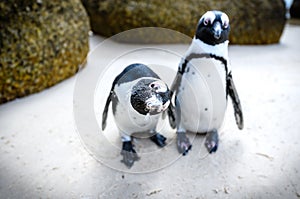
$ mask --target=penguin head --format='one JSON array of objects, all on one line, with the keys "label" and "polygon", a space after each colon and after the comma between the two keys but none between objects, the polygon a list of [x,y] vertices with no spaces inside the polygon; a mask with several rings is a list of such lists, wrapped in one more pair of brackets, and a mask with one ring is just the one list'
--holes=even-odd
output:
[{"label": "penguin head", "polygon": [[200,40],[209,45],[214,45],[222,43],[228,40],[230,29],[229,20],[228,16],[224,12],[218,11],[207,11],[200,19],[197,25],[196,34],[195,33],[195,38]]},{"label": "penguin head", "polygon": [[145,115],[149,113],[151,115],[159,114],[160,113],[165,110],[166,110],[170,103],[170,92],[168,87],[163,81],[159,80],[148,79],[144,79],[139,81],[132,87],[131,98],[131,104],[134,109],[141,114]]}]

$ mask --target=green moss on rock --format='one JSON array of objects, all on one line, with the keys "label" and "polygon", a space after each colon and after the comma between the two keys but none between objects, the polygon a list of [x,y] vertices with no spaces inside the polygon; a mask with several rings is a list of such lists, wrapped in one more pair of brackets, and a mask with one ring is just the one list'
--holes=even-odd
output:
[{"label": "green moss on rock", "polygon": [[0,1],[0,104],[32,93],[38,92],[59,82],[75,74],[84,62],[89,49],[88,42],[88,38],[89,24],[88,17],[80,1],[78,0],[66,0],[62,1],[56,0],[10,0],[10,1]]},{"label": "green moss on rock", "polygon": [[[123,1],[117,0],[81,0],[86,8],[90,17],[91,27],[94,32],[108,37],[126,30],[142,27],[161,27],[176,30],[189,36],[193,37],[198,19],[208,10],[221,10],[227,13],[231,20],[231,27],[232,29],[230,37],[231,43],[240,44],[261,44],[278,43],[285,24],[285,7],[282,0],[254,0],[250,1],[244,0],[166,0],[153,0],[149,1],[141,0],[133,1],[127,0]],[[142,33],[135,36],[134,41],[138,42],[153,43],[167,43],[180,42],[180,39],[174,38],[163,37],[159,34],[151,33]]]}]

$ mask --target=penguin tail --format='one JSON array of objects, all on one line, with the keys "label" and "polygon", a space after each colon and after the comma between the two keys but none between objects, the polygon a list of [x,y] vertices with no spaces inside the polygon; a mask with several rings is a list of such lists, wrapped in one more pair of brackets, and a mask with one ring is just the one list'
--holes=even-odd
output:
[{"label": "penguin tail", "polygon": [[[107,114],[103,114],[102,119],[102,131],[104,131],[106,127],[107,123],[106,122]],[[104,118],[105,118],[105,119],[104,120]]]},{"label": "penguin tail", "polygon": [[108,111],[112,96],[113,92],[114,91],[111,91],[108,97],[103,111],[102,118],[102,131],[104,131],[106,127],[107,123],[107,121],[106,123],[107,119]]}]

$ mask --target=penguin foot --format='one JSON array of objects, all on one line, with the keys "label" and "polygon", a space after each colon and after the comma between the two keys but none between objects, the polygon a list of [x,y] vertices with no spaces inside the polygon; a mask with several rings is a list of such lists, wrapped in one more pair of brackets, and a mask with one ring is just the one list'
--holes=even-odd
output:
[{"label": "penguin foot", "polygon": [[178,133],[177,131],[177,148],[179,153],[183,154],[183,156],[187,155],[188,151],[191,150],[192,146],[192,144],[190,142],[188,137],[187,137],[185,133]]},{"label": "penguin foot", "polygon": [[219,133],[215,130],[210,132],[206,135],[205,146],[206,148],[209,153],[212,153],[217,151],[218,147],[219,139],[218,134]]},{"label": "penguin foot", "polygon": [[160,147],[164,147],[166,144],[165,142],[167,138],[162,135],[158,133],[155,133],[154,135],[150,137],[151,141],[152,141]]},{"label": "penguin foot", "polygon": [[137,154],[132,143],[130,142],[132,141],[127,141],[123,142],[123,144],[121,154],[123,156],[123,160],[120,161],[125,164],[128,168],[131,168],[133,166],[134,162],[139,160],[140,159]]}]

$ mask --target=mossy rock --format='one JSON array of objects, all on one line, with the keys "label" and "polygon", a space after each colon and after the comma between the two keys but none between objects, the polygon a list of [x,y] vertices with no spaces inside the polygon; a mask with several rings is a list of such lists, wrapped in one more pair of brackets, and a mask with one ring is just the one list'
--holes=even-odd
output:
[{"label": "mossy rock", "polygon": [[[154,0],[150,1],[140,0],[136,1],[102,0],[81,0],[89,13],[92,31],[96,33],[108,37],[126,30],[142,27],[161,27],[176,30],[189,36],[193,37],[198,19],[208,10],[221,10],[227,13],[231,20],[231,27],[230,42],[236,44],[267,44],[279,42],[285,23],[285,6],[283,0],[255,0],[251,1],[243,0],[166,0]],[[138,42],[153,43],[172,43],[180,41],[176,38],[168,37],[164,37],[159,34],[142,32],[140,35],[134,35],[134,41]],[[133,40],[127,39],[131,42]]]},{"label": "mossy rock", "polygon": [[89,49],[88,43],[89,21],[88,17],[84,8],[79,0],[67,0],[61,1],[55,0],[51,1],[45,0],[10,0],[10,1],[0,1],[0,104],[33,93],[38,92],[59,82],[71,76],[76,73],[85,60]]}]

